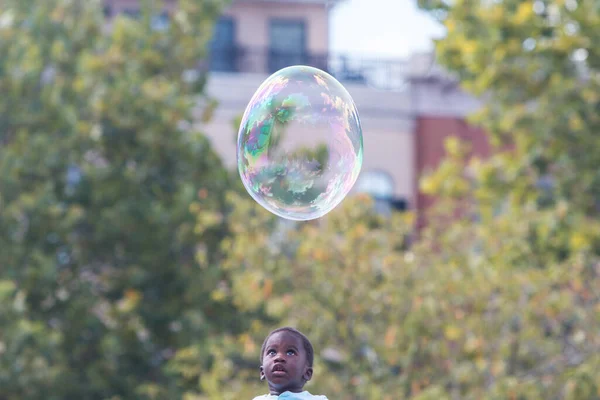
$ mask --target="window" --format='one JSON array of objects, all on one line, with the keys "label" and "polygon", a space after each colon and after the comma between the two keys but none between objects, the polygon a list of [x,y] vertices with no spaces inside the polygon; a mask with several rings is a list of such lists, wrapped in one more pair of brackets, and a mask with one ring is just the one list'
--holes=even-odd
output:
[{"label": "window", "polygon": [[369,194],[375,200],[375,210],[382,214],[388,214],[393,210],[406,210],[407,206],[405,200],[394,197],[394,183],[392,177],[386,172],[378,170],[373,170],[371,171],[366,171],[361,174],[356,185],[356,191]]},{"label": "window", "polygon": [[366,171],[361,174],[357,183],[357,190],[368,194],[377,199],[388,200],[392,199],[394,192],[394,184],[392,179],[389,174],[383,171]]},{"label": "window", "polygon": [[232,18],[226,17],[222,17],[216,24],[210,46],[210,66],[212,71],[216,71],[231,72],[236,71],[237,59],[237,49],[235,39],[235,22]]},{"label": "window", "polygon": [[269,33],[270,37],[269,62],[269,72],[274,72],[282,68],[293,65],[306,64],[306,31],[304,22],[295,20],[283,20],[275,19],[270,21]]}]

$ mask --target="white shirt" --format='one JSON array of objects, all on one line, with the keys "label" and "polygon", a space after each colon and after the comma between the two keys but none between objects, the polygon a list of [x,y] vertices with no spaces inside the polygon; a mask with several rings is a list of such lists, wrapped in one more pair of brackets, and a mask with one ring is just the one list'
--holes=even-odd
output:
[{"label": "white shirt", "polygon": [[300,393],[295,393],[287,391],[278,396],[269,394],[264,395],[256,397],[252,400],[273,400],[277,399],[282,400],[328,400],[326,396],[318,395],[311,395],[308,391],[304,391]]}]

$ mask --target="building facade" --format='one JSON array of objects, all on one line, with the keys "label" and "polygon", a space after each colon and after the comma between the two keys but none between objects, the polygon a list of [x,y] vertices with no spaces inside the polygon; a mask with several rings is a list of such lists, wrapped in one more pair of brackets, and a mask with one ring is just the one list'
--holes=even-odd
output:
[{"label": "building facade", "polygon": [[[363,169],[354,190],[372,193],[383,209],[423,209],[431,202],[418,193],[418,179],[421,174],[435,167],[444,156],[443,143],[447,136],[455,135],[472,142],[475,153],[486,155],[489,149],[484,133],[465,124],[465,117],[479,107],[479,102],[461,91],[452,78],[436,67],[430,54],[418,54],[404,60],[358,59],[332,53],[329,48],[329,12],[339,2],[332,0],[237,0],[230,5],[216,24],[210,47],[209,67],[211,71],[206,91],[220,103],[210,123],[198,123],[198,127],[207,135],[227,166],[235,168],[237,127],[233,123],[241,115],[258,86],[273,72],[290,65],[310,65],[325,70],[341,81],[352,96],[358,108],[363,129],[364,149]],[[138,0],[104,0],[106,15],[113,16],[120,12],[135,15]],[[165,12],[157,17],[157,25],[168,23],[168,13],[176,4],[176,0],[165,0]]]}]

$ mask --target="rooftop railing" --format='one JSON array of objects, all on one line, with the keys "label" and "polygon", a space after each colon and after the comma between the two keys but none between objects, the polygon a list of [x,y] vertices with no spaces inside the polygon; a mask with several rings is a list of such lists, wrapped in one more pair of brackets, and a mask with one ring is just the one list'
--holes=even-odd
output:
[{"label": "rooftop railing", "polygon": [[386,90],[401,90],[405,87],[408,70],[408,61],[400,59],[394,60],[361,58],[329,53],[312,53],[300,51],[279,51],[268,49],[235,47],[213,48],[210,52],[210,56],[201,67],[213,71],[235,73],[260,73],[269,74],[287,66],[298,65],[306,65],[316,67],[329,73],[342,82],[349,82],[367,85],[377,89]]}]

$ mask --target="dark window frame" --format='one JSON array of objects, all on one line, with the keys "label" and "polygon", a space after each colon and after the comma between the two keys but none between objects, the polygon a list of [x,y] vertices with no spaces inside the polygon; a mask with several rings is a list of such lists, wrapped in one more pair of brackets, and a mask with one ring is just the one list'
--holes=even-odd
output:
[{"label": "dark window frame", "polygon": [[[268,22],[268,40],[269,38],[268,48],[269,52],[268,57],[268,66],[269,72],[274,72],[282,68],[292,65],[307,64],[308,58],[308,29],[309,25],[305,19],[299,18],[271,17]],[[273,31],[280,27],[291,27],[293,26],[301,28],[301,41],[299,49],[292,49],[288,52],[283,52],[274,45],[274,38],[277,38]]]},{"label": "dark window frame", "polygon": [[[228,72],[237,72],[238,68],[238,62],[239,50],[237,44],[237,19],[231,16],[221,16],[217,22],[215,23],[213,37],[209,43],[210,61],[210,68],[213,71]],[[224,23],[228,24],[229,33],[225,36],[230,36],[230,40],[221,41],[217,38],[219,27],[219,25]]]}]

